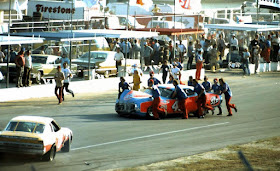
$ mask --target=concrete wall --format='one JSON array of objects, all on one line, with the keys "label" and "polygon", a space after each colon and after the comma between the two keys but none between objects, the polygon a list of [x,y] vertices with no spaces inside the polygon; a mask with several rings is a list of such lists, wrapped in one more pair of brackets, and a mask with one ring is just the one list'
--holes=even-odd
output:
[{"label": "concrete wall", "polygon": [[[280,61],[278,62],[264,63],[260,63],[257,71],[259,73],[273,71],[280,71]],[[250,73],[253,74],[254,74],[255,70],[255,64],[249,64]]]}]

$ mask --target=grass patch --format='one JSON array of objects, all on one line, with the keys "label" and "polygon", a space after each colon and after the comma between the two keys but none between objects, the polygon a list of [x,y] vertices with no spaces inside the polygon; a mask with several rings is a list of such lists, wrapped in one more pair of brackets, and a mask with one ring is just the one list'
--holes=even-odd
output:
[{"label": "grass patch", "polygon": [[261,140],[246,144],[241,145],[229,146],[225,148],[214,151],[204,153],[186,157],[173,160],[150,164],[150,165],[124,169],[118,169],[114,171],[144,171],[149,170],[154,171],[158,170],[165,171],[183,171],[190,170],[195,171],[202,170],[215,171],[219,170],[228,171],[239,171],[246,170],[243,164],[238,155],[238,151],[242,151],[245,156],[252,166],[254,170],[259,170],[280,171],[280,137],[274,137],[269,139]]}]

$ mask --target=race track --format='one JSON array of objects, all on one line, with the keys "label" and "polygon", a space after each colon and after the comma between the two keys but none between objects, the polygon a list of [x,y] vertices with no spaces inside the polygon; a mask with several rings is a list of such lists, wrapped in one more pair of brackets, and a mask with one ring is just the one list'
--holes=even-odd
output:
[{"label": "race track", "polygon": [[[233,92],[232,103],[236,104],[238,108],[238,113],[233,113],[234,117],[226,117],[227,113],[225,103],[222,104],[223,112],[222,116],[208,114],[205,119],[199,119],[192,117],[188,120],[183,120],[179,117],[169,117],[163,120],[147,120],[139,118],[126,118],[117,116],[114,110],[114,105],[117,92],[109,92],[103,95],[85,94],[77,94],[74,99],[69,95],[66,96],[66,100],[61,106],[57,105],[57,101],[54,97],[2,103],[0,103],[0,129],[2,130],[11,118],[20,115],[36,115],[53,117],[61,126],[68,127],[73,131],[74,135],[71,153],[65,153],[59,152],[53,162],[44,162],[32,158],[20,157],[2,157],[0,161],[0,170],[41,170],[101,170],[130,167],[187,156],[224,147],[228,145],[246,143],[251,141],[274,136],[279,136],[280,122],[280,105],[279,101],[280,93],[280,72],[275,73],[264,73],[261,77],[255,76],[243,78],[239,75],[221,74],[215,75],[215,77],[225,77]],[[212,80],[214,75],[209,75]]]}]

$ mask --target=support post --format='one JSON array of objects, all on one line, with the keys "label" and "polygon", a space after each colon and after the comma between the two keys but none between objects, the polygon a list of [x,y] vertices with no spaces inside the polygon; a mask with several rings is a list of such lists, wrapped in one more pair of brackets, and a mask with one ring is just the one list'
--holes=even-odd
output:
[{"label": "support post", "polygon": [[[6,82],[6,88],[9,88],[9,65],[11,53],[10,49],[11,47],[9,43],[8,48],[7,63],[7,67]],[[11,0],[9,0],[9,17],[8,32],[8,37],[10,40],[10,33],[11,17]]]},{"label": "support post", "polygon": [[89,51],[88,64],[88,78],[90,81],[90,67],[91,69],[90,65],[91,51],[91,40],[89,40],[89,48],[88,53]]},{"label": "support post", "polygon": [[[70,71],[72,67],[71,68],[72,64],[72,40],[70,40],[70,47],[69,52],[70,66]],[[73,16],[73,12],[72,14],[73,8],[73,0],[72,0],[71,5],[71,16],[70,14],[71,18],[71,34],[72,38],[74,38],[72,30],[73,30],[72,24]]]}]

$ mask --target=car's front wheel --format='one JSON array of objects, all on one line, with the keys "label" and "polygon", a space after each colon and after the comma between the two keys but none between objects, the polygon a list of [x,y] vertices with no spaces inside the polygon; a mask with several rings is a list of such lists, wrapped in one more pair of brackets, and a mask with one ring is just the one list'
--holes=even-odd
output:
[{"label": "car's front wheel", "polygon": [[51,146],[53,147],[49,150],[51,151],[49,151],[43,156],[42,160],[45,161],[53,161],[55,157],[56,153],[56,147],[55,146]]},{"label": "car's front wheel", "polygon": [[71,145],[70,140],[71,142],[70,138],[71,140],[70,136],[69,138],[64,144],[64,145],[61,150],[63,152],[70,152]]},{"label": "car's front wheel", "polygon": [[147,109],[146,118],[146,119],[150,119],[154,117],[152,110],[152,106],[151,106]]},{"label": "car's front wheel", "polygon": [[109,71],[105,71],[104,76],[105,78],[109,78]]},{"label": "car's front wheel", "polygon": [[39,84],[41,83],[42,75],[42,74],[39,70],[35,79],[35,81],[38,85]]}]

